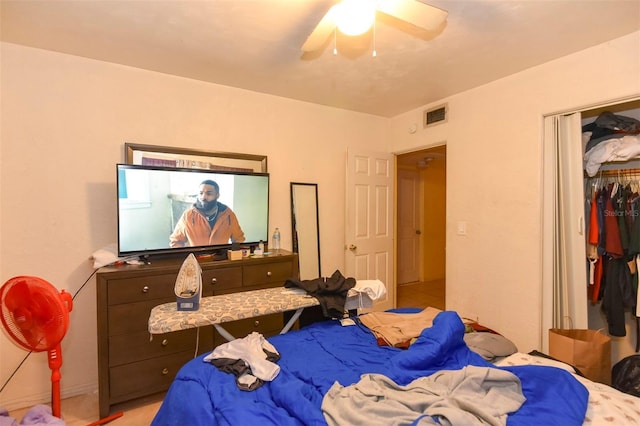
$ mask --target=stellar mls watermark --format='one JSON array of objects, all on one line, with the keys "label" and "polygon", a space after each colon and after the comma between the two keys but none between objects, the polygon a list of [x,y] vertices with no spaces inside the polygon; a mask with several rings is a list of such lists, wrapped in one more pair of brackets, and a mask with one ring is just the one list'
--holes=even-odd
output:
[{"label": "stellar mls watermark", "polygon": [[640,215],[640,210],[626,211],[619,211],[605,210],[604,212],[604,216],[607,217],[620,217],[624,216],[633,217],[639,217]]}]

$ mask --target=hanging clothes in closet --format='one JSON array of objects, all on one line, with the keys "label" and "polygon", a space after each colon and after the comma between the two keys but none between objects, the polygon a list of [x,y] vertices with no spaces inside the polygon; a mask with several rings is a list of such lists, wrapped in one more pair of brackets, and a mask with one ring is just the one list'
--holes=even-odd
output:
[{"label": "hanging clothes in closet", "polygon": [[[640,315],[638,299],[638,272],[640,261],[640,169],[599,172],[598,176],[586,180],[585,199],[586,218],[588,218],[586,237],[589,274],[588,294],[592,303],[600,302],[608,323],[609,334],[613,336],[626,336],[625,315],[630,311],[636,318]],[[640,341],[640,334],[636,346],[636,352]]]}]

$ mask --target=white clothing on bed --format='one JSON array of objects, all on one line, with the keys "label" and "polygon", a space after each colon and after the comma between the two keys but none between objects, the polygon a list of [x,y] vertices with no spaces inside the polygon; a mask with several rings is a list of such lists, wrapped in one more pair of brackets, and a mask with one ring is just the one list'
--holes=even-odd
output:
[{"label": "white clothing on bed", "polygon": [[386,293],[386,286],[379,280],[356,280],[355,286],[350,289],[347,294],[347,298],[345,304],[345,310],[349,310],[361,308],[368,308],[372,307],[374,301],[383,297]]},{"label": "white clothing on bed", "polygon": [[240,359],[247,363],[251,369],[252,375],[264,381],[270,381],[274,380],[280,371],[280,367],[276,364],[267,360],[267,355],[264,350],[278,355],[278,352],[273,345],[266,340],[260,333],[252,332],[248,336],[225,343],[215,348],[213,352],[204,358],[204,362],[209,362],[214,359],[222,358],[231,359]]}]

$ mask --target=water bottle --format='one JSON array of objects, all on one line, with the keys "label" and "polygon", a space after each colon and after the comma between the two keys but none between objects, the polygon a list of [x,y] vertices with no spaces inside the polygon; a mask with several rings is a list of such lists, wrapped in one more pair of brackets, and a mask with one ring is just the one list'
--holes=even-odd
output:
[{"label": "water bottle", "polygon": [[261,257],[259,256],[263,256],[264,252],[264,244],[262,240],[260,240],[257,248],[254,249],[254,256]]},{"label": "water bottle", "polygon": [[274,232],[273,234],[272,241],[273,249],[277,254],[280,249],[280,233],[279,228],[276,227]]}]

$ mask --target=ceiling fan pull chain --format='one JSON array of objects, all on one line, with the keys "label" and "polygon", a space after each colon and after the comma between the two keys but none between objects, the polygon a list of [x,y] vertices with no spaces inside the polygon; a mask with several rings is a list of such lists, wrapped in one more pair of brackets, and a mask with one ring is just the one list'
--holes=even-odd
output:
[{"label": "ceiling fan pull chain", "polygon": [[373,46],[372,57],[376,57],[377,56],[376,47],[376,30],[377,12],[375,16],[374,14],[373,27]]}]

